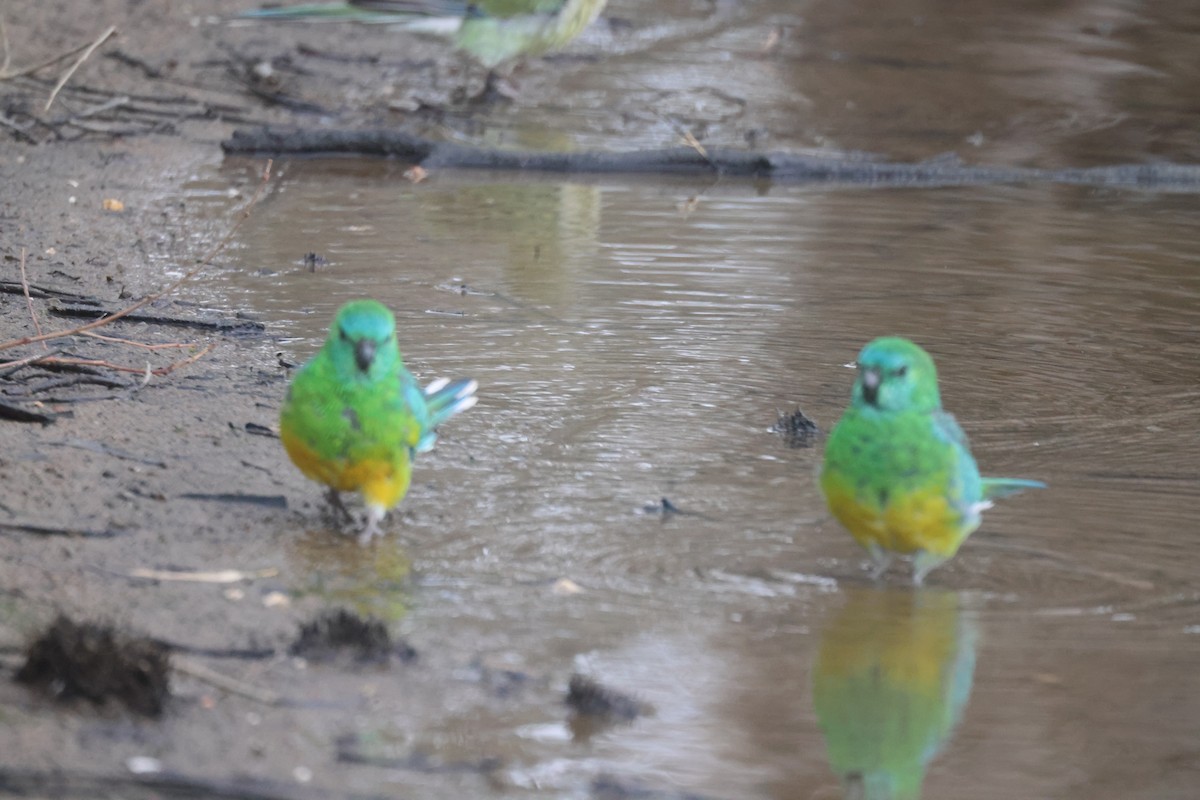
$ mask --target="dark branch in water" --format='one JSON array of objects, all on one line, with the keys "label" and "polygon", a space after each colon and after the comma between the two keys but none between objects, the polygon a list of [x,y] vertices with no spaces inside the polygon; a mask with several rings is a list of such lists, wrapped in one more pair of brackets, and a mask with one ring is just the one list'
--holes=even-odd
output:
[{"label": "dark branch in water", "polygon": [[653,174],[746,177],[786,182],[817,182],[918,187],[1012,183],[1060,183],[1080,185],[1134,187],[1191,192],[1200,191],[1200,166],[1162,163],[1051,170],[1016,167],[970,166],[950,156],[917,163],[878,162],[862,155],[819,156],[782,152],[755,152],[713,147],[702,153],[691,147],[629,152],[519,152],[467,146],[433,140],[392,129],[345,130],[262,128],[237,130],[222,146],[228,154],[345,154],[394,157],[421,164],[426,169],[482,169],[601,174]]},{"label": "dark branch in water", "polygon": [[146,775],[100,774],[59,769],[40,771],[36,769],[0,768],[0,794],[65,798],[93,798],[118,796],[137,799],[162,798],[218,798],[222,800],[323,800],[332,796],[340,796],[352,800],[387,800],[385,795],[353,793],[336,795],[326,787],[305,787],[256,778],[210,778],[167,772]]}]

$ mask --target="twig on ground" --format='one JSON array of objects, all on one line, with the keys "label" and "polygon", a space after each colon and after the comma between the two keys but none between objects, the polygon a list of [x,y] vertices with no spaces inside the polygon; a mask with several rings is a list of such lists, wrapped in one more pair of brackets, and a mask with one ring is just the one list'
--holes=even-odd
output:
[{"label": "twig on ground", "polygon": [[701,143],[695,137],[690,130],[682,129],[681,133],[684,143],[696,151],[702,158],[709,159],[708,153]]},{"label": "twig on ground", "polygon": [[[130,322],[140,322],[155,326],[169,326],[227,333],[258,332],[264,330],[264,325],[253,320],[220,318],[216,319],[207,319],[171,316],[147,311],[137,311],[127,315],[125,319]],[[71,302],[63,300],[51,303],[48,310],[52,315],[93,319],[109,318],[115,312],[97,300]]]},{"label": "twig on ground", "polygon": [[116,33],[116,26],[110,25],[90,46],[86,47],[81,55],[61,77],[51,92],[43,108],[43,113],[48,112],[58,94],[78,69],[91,55],[95,50]]},{"label": "twig on ground", "polygon": [[225,691],[271,706],[280,704],[282,698],[280,694],[271,690],[257,687],[216,671],[190,659],[175,654],[171,659],[172,669]]},{"label": "twig on ground", "polygon": [[129,96],[119,96],[111,98],[107,101],[72,115],[61,122],[68,123],[107,112],[127,105],[131,102]]},{"label": "twig on ground", "polygon": [[124,532],[117,529],[93,529],[58,527],[38,524],[7,521],[0,521],[0,530],[11,530],[39,535],[62,536],[76,536],[86,538],[110,538]]},{"label": "twig on ground", "polygon": [[11,71],[10,72],[7,68],[0,72],[0,81],[4,81],[33,74],[73,56],[89,48],[91,45],[85,44],[30,66]]},{"label": "twig on ground", "polygon": [[0,366],[4,366],[4,371],[0,373],[0,379],[6,378],[20,370],[28,366],[45,362],[53,358],[64,351],[60,350],[53,350],[48,352],[13,361],[3,362]]},{"label": "twig on ground", "polygon": [[[30,295],[26,266],[27,249],[23,247],[20,252],[19,264],[23,293],[26,300],[27,307],[33,323],[35,330],[38,335],[42,334],[41,326],[33,307],[32,299]],[[43,349],[48,350],[49,346],[43,341],[42,343]]]},{"label": "twig on ground", "polygon": [[5,24],[2,16],[0,16],[0,46],[3,50],[3,61],[0,65],[0,76],[6,75],[9,70],[11,62],[11,52]]},{"label": "twig on ground", "polygon": [[276,568],[266,568],[248,571],[233,569],[229,569],[214,571],[201,571],[197,572],[173,570],[158,570],[146,568],[135,568],[128,573],[129,577],[140,578],[161,581],[168,581],[214,583],[233,583],[277,576],[280,571]]},{"label": "twig on ground", "polygon": [[129,388],[129,383],[102,375],[83,374],[69,377],[58,378],[27,387],[25,393],[17,396],[30,397],[53,390],[84,385],[97,385],[112,389],[117,388]]},{"label": "twig on ground", "polygon": [[[48,366],[98,367],[121,372],[143,374],[147,372],[146,367],[132,367],[118,364],[102,359],[61,358],[48,355],[40,358],[39,363]],[[215,344],[210,343],[189,357],[181,359],[161,367],[149,370],[150,374],[156,377],[162,377],[182,367],[195,362],[215,348]],[[6,368],[17,365],[25,366],[20,362],[0,362],[0,367]]]},{"label": "twig on ground", "polygon": [[82,335],[90,338],[94,338],[102,341],[155,351],[158,350],[195,347],[195,343],[181,342],[175,342],[154,344],[146,343],[124,338],[108,336],[90,331],[85,331]]}]

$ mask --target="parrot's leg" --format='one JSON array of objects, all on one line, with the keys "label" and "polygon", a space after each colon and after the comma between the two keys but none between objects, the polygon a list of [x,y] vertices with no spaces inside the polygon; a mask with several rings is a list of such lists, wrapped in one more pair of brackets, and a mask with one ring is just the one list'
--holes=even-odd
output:
[{"label": "parrot's leg", "polygon": [[335,489],[329,488],[326,494],[326,499],[336,514],[341,515],[341,521],[345,523],[353,521],[353,517],[343,503],[339,492]]},{"label": "parrot's leg", "polygon": [[378,536],[384,536],[379,524],[386,513],[386,509],[372,505],[368,505],[367,510],[367,523],[365,527],[358,537],[359,544],[364,546],[368,545],[373,537]]},{"label": "parrot's leg", "polygon": [[891,563],[893,557],[891,553],[885,550],[876,543],[872,541],[867,549],[873,565],[871,573],[871,579],[876,581],[880,579],[887,570]]},{"label": "parrot's leg", "polygon": [[921,550],[916,555],[913,562],[913,584],[918,586],[922,585],[925,577],[928,573],[939,566],[946,561],[948,557],[936,555],[926,550]]}]

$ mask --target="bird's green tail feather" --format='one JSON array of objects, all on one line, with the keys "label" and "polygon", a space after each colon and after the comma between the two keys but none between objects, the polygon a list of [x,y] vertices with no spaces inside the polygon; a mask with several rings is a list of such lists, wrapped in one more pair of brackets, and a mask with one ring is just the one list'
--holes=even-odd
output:
[{"label": "bird's green tail feather", "polygon": [[248,10],[239,14],[239,18],[256,19],[288,20],[303,19],[359,19],[367,13],[346,3],[315,3],[303,5],[266,8]]},{"label": "bird's green tail feather", "polygon": [[983,499],[988,500],[997,499],[1013,495],[1028,489],[1038,489],[1047,488],[1046,484],[1040,481],[1024,479],[985,477],[981,479]]},{"label": "bird's green tail feather", "polygon": [[436,440],[436,427],[456,414],[474,406],[477,400],[476,394],[477,382],[472,379],[461,379],[454,381],[439,379],[428,385],[424,390],[425,399],[429,417],[429,428],[422,436],[416,447],[418,452],[425,452],[432,448]]}]

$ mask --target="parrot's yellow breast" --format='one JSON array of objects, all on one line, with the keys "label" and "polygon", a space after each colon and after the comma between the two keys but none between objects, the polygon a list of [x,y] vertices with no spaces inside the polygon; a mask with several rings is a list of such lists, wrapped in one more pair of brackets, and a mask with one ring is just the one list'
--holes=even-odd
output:
[{"label": "parrot's yellow breast", "polygon": [[825,487],[830,510],[864,548],[874,544],[893,553],[912,554],[923,550],[935,555],[951,557],[969,532],[963,529],[961,512],[950,504],[943,489],[936,486],[919,488],[890,496],[884,505],[874,505],[838,481],[831,481]]},{"label": "parrot's yellow breast", "polygon": [[306,477],[329,486],[337,491],[360,491],[367,503],[389,509],[398,504],[408,489],[411,467],[407,458],[389,458],[367,457],[354,460],[324,457],[286,425],[281,427],[281,439],[286,451],[293,462]]}]

